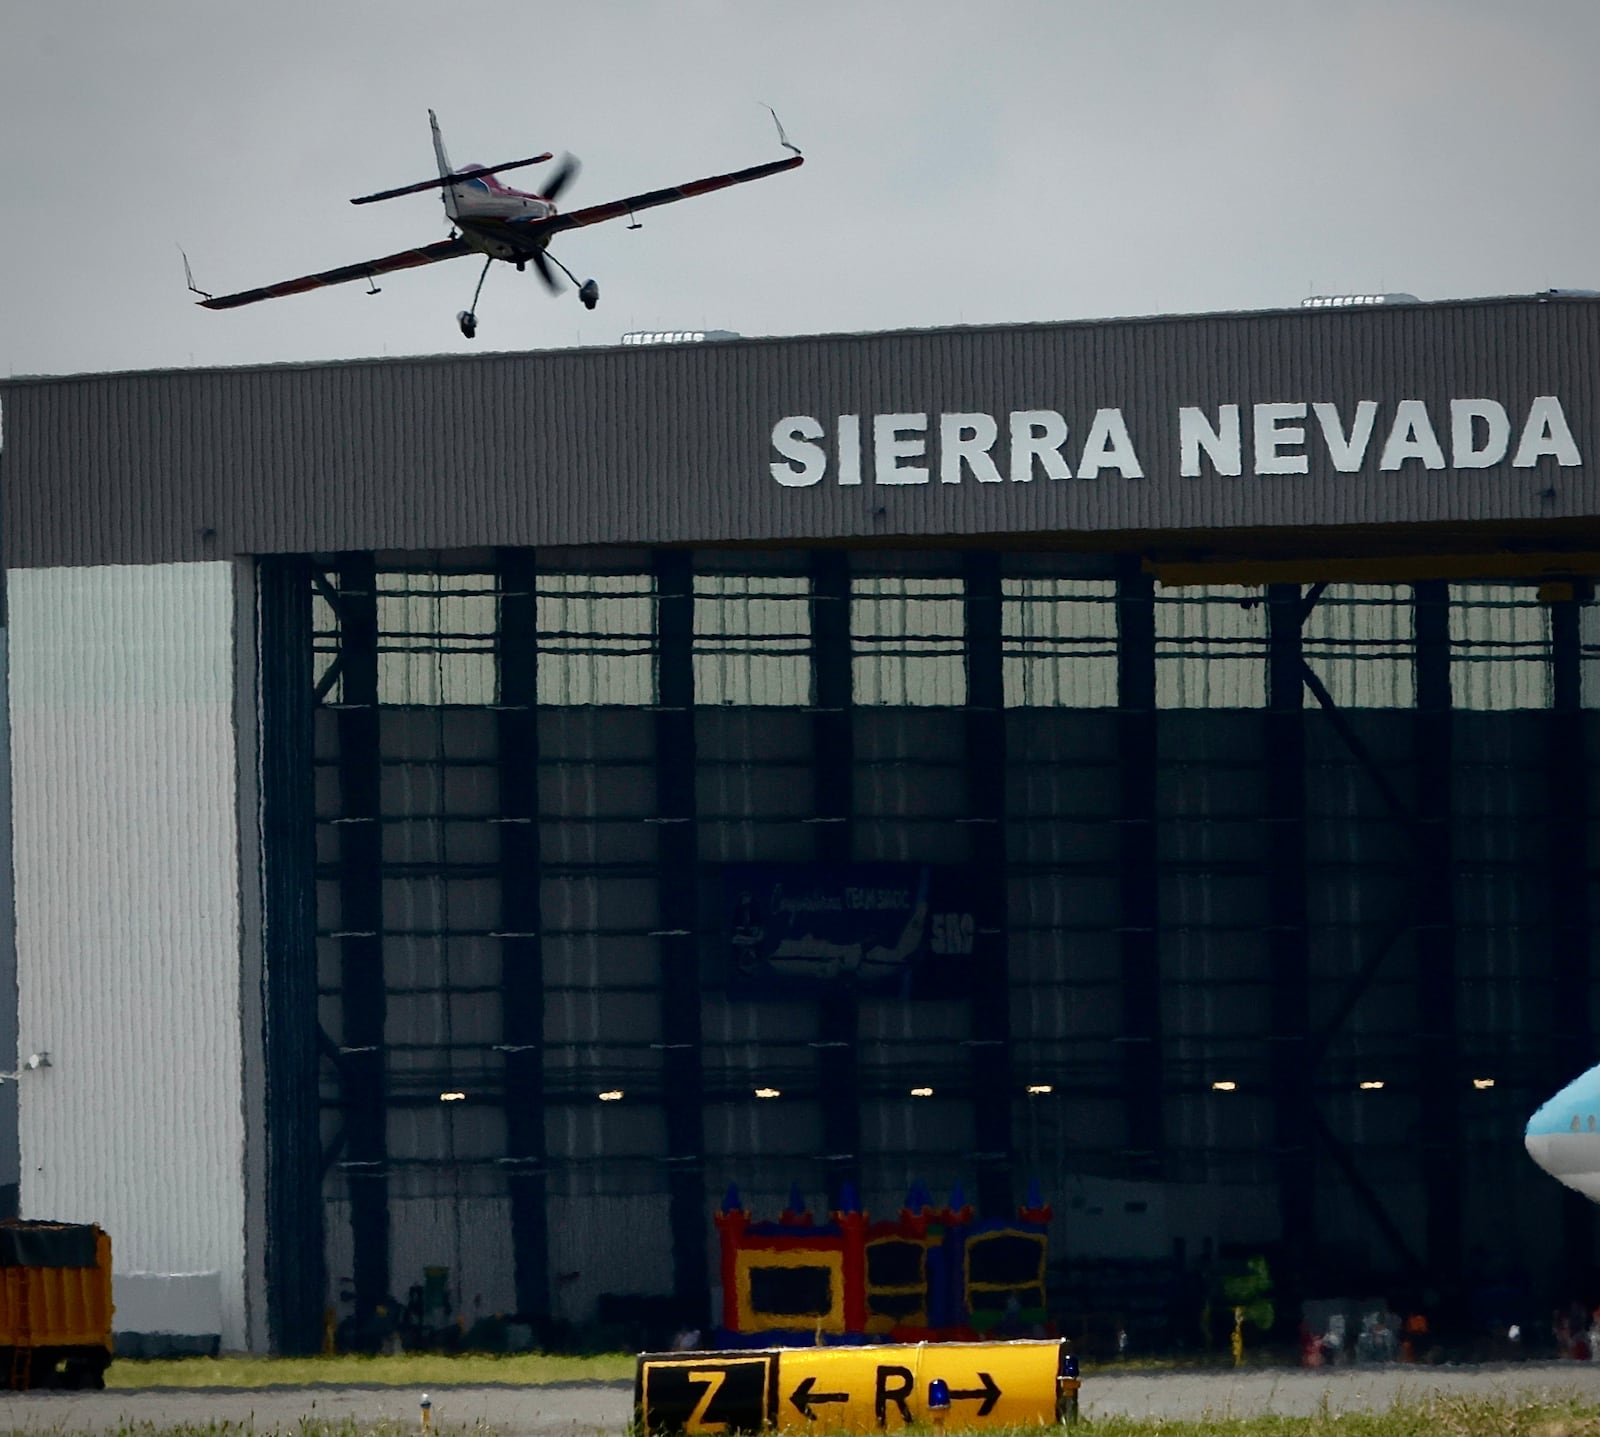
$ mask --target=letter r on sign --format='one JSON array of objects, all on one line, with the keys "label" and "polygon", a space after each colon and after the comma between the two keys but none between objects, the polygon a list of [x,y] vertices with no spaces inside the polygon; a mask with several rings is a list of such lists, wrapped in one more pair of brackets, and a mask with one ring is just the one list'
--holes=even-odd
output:
[{"label": "letter r on sign", "polygon": [[876,1422],[880,1428],[886,1425],[887,1405],[892,1402],[898,1409],[903,1422],[910,1423],[913,1419],[906,1399],[914,1389],[915,1381],[913,1372],[908,1368],[896,1365],[879,1365],[876,1370],[874,1409]]}]

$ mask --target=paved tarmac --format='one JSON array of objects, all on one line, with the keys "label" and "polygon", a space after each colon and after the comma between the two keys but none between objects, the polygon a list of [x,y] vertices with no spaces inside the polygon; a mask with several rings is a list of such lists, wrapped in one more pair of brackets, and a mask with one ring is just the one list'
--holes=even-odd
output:
[{"label": "paved tarmac", "polygon": [[[419,1391],[405,1388],[309,1386],[253,1389],[164,1389],[76,1392],[0,1393],[0,1431],[49,1434],[108,1432],[130,1423],[169,1426],[180,1424],[249,1423],[257,1433],[295,1432],[303,1421],[389,1423],[410,1435],[419,1429]],[[622,1433],[632,1414],[632,1383],[537,1386],[446,1387],[431,1389],[433,1426],[440,1437],[486,1426],[500,1437],[553,1437],[557,1434]]]},{"label": "paved tarmac", "polygon": [[[1084,1381],[1082,1408],[1085,1415],[1117,1413],[1172,1419],[1314,1412],[1325,1398],[1334,1410],[1383,1410],[1399,1399],[1419,1399],[1431,1393],[1475,1395],[1542,1393],[1577,1396],[1600,1404],[1600,1365],[1567,1362],[1467,1368],[1399,1366],[1315,1370],[1248,1370],[1240,1372],[1091,1372]],[[404,1388],[286,1387],[250,1390],[130,1390],[83,1393],[0,1394],[0,1430],[63,1437],[67,1434],[113,1431],[128,1424],[249,1423],[257,1433],[293,1433],[304,1420],[386,1422],[405,1433],[417,1431],[419,1393]],[[631,1415],[631,1383],[530,1387],[500,1386],[437,1388],[432,1391],[434,1426],[446,1437],[476,1428],[506,1437],[574,1437],[622,1433]]]}]

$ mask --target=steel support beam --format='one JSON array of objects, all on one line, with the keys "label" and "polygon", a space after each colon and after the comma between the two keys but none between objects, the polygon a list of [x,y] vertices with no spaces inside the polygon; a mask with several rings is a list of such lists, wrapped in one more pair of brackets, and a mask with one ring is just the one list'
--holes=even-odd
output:
[{"label": "steel support beam", "polygon": [[1003,595],[998,552],[969,551],[964,557],[964,644],[968,696],[965,717],[966,821],[970,837],[967,869],[972,882],[977,932],[969,1031],[979,1210],[984,1216],[1011,1216],[1014,1092],[1011,1055],[1011,1001],[1007,926],[1006,721],[1003,681]]},{"label": "steel support beam", "polygon": [[539,742],[537,676],[537,609],[535,552],[530,549],[502,549],[496,556],[499,590],[497,635],[498,705],[496,713],[499,801],[499,861],[502,1039],[507,1172],[516,1308],[522,1319],[536,1322],[550,1314],[543,1061],[544,1009],[539,802]]},{"label": "steel support beam", "polygon": [[[814,853],[817,861],[844,864],[853,858],[853,675],[850,630],[851,589],[848,553],[821,549],[810,555],[813,706],[811,725]],[[861,1137],[858,1079],[859,1002],[853,992],[840,988],[819,999],[817,1073],[830,1206],[837,1206],[843,1185],[848,1181],[859,1190]]]},{"label": "steel support beam", "polygon": [[1267,946],[1270,1021],[1273,1145],[1282,1240],[1289,1267],[1280,1278],[1290,1293],[1303,1290],[1307,1247],[1314,1243],[1316,1231],[1312,1152],[1306,1138],[1306,1115],[1311,1108],[1308,907],[1307,897],[1305,667],[1302,651],[1302,629],[1307,610],[1297,585],[1271,585],[1267,591],[1269,630],[1267,671],[1268,707],[1263,719],[1266,776],[1268,917]]},{"label": "steel support beam", "polygon": [[301,1356],[320,1350],[326,1290],[319,1086],[318,963],[316,932],[312,578],[310,565],[299,559],[262,559],[257,570],[260,719],[260,770],[265,1068],[266,1208],[265,1263],[268,1341],[274,1352]]},{"label": "steel support beam", "polygon": [[1159,949],[1159,879],[1157,849],[1157,719],[1155,699],[1154,581],[1140,570],[1137,557],[1120,560],[1117,587],[1118,645],[1118,768],[1119,772],[1118,855],[1120,914],[1122,1087],[1124,1095],[1125,1141],[1130,1175],[1148,1178],[1161,1176],[1164,1141],[1164,1084]]},{"label": "steel support beam", "polygon": [[669,1222],[673,1257],[674,1295],[682,1322],[698,1326],[709,1320],[710,1304],[707,1245],[708,1209],[705,1186],[699,928],[695,718],[693,661],[694,599],[692,554],[682,550],[659,550],[654,556],[658,658],[658,707],[655,714],[658,928],[661,981],[662,1080],[668,1155]]},{"label": "steel support beam", "polygon": [[1416,780],[1416,810],[1420,835],[1414,875],[1416,902],[1416,1085],[1419,1096],[1420,1152],[1425,1210],[1425,1253],[1429,1269],[1440,1282],[1453,1283],[1461,1279],[1461,1139],[1454,924],[1451,784],[1453,769],[1448,583],[1430,579],[1414,586],[1416,668],[1413,763]]},{"label": "steel support beam", "polygon": [[[1546,864],[1550,911],[1550,963],[1552,1008],[1548,1018],[1549,1058],[1541,1095],[1556,1091],[1594,1062],[1594,1037],[1591,1020],[1590,907],[1588,896],[1588,836],[1589,818],[1586,719],[1582,698],[1581,600],[1573,599],[1550,605],[1553,689],[1546,757],[1548,807]],[[1562,1187],[1562,1265],[1566,1273],[1581,1281],[1594,1267],[1594,1205],[1581,1194]]]},{"label": "steel support beam", "polygon": [[386,998],[383,949],[382,854],[378,685],[378,623],[375,562],[370,552],[338,555],[338,608],[343,690],[337,714],[340,813],[338,819],[340,985],[342,1026],[340,1070],[348,1153],[344,1163],[350,1196],[355,1317],[365,1322],[391,1291],[387,1163],[385,1043]]}]

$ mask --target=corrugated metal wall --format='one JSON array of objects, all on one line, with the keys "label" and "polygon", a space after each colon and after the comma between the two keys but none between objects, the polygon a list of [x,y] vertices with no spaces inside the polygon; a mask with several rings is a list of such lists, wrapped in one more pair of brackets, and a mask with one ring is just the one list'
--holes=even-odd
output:
[{"label": "corrugated metal wall", "polygon": [[52,1065],[19,1078],[23,1216],[100,1223],[110,1233],[118,1272],[219,1270],[222,1279],[225,1345],[244,1345],[244,1193],[233,629],[234,566],[218,563],[159,567],[26,570],[10,572],[10,684],[20,1056],[48,1049]]},{"label": "corrugated metal wall", "polygon": [[[1600,354],[1600,301],[1539,296],[1503,300],[782,339],[218,371],[10,381],[0,387],[6,414],[5,560],[11,566],[208,559],[240,554],[463,548],[469,546],[856,539],[871,543],[892,535],[1089,534],[1155,530],[1518,520],[1545,528],[1600,515],[1600,421],[1591,380]],[[1179,413],[1187,405],[1220,430],[1223,406],[1237,406],[1243,474],[1232,477],[1208,459],[1185,476]],[[1487,400],[1501,406],[1510,431],[1505,453],[1483,468],[1452,439],[1452,400]],[[1046,477],[1042,464],[1011,466],[1010,416],[1048,410],[1067,431],[1059,457],[1076,478]],[[1524,468],[1514,463],[1538,395],[1560,400],[1580,462],[1546,451]],[[941,414],[997,426],[988,474],[944,462]],[[797,488],[797,467],[773,446],[775,427],[801,417],[818,436],[828,472]],[[1100,409],[1119,411],[1137,462],[1098,465],[1083,459]],[[875,416],[902,420],[903,472],[878,474]],[[857,419],[866,455],[851,483],[840,447],[840,415]],[[1370,440],[1354,462],[1337,457],[1372,402]],[[1262,419],[1270,433],[1258,439],[1254,405],[1299,406]],[[1336,405],[1329,439],[1311,405]],[[1399,406],[1424,403],[1423,434]]]},{"label": "corrugated metal wall", "polygon": [[[0,1058],[13,1053],[17,1045],[15,912],[12,837],[11,752],[9,686],[9,630],[0,625],[0,753],[7,757],[0,765],[0,869],[0,920],[5,928],[0,934]],[[14,1086],[0,1095],[0,1188],[9,1187],[13,1196],[7,1207],[15,1207],[20,1187],[20,1148],[18,1140],[18,1108]]]}]

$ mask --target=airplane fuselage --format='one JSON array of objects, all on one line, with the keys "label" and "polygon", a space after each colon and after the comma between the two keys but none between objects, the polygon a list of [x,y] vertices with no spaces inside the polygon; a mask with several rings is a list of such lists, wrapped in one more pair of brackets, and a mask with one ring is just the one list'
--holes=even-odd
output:
[{"label": "airplane fuselage", "polygon": [[548,236],[537,238],[534,233],[519,233],[519,227],[555,215],[557,206],[542,197],[497,183],[490,176],[450,186],[446,192],[446,208],[465,242],[480,253],[494,258],[513,261],[524,259],[548,242]]},{"label": "airplane fuselage", "polygon": [[1530,1156],[1546,1172],[1592,1200],[1600,1201],[1600,1065],[1570,1082],[1535,1112],[1526,1126],[1525,1145]]}]

